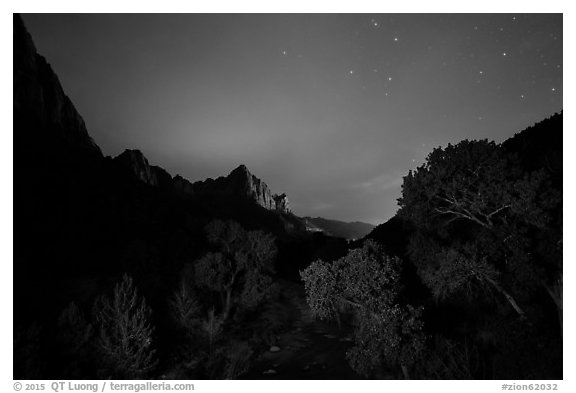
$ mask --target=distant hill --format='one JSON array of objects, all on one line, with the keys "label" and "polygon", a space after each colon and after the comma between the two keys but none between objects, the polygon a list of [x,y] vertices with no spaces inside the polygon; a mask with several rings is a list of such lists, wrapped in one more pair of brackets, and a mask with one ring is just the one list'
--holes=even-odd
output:
[{"label": "distant hill", "polygon": [[509,152],[517,155],[524,170],[529,172],[543,168],[550,177],[555,187],[562,189],[563,157],[563,113],[557,113],[537,123],[533,126],[529,127],[503,142],[502,147]]},{"label": "distant hill", "polygon": [[361,238],[365,236],[376,227],[374,225],[362,222],[346,222],[318,217],[315,218],[311,217],[302,217],[306,225],[306,229],[311,232],[322,232],[327,235],[337,237],[353,240]]}]

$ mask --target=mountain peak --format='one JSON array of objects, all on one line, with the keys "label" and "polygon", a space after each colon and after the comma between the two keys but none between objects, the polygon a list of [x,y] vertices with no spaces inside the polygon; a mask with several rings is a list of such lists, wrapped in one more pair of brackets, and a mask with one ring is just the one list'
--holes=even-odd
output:
[{"label": "mountain peak", "polygon": [[114,158],[113,161],[119,168],[130,173],[141,181],[149,185],[156,186],[169,186],[172,182],[172,176],[161,167],[150,165],[147,159],[141,151],[136,149],[126,149],[124,152]]},{"label": "mountain peak", "polygon": [[248,169],[246,165],[242,164],[240,164],[240,165],[230,172],[229,177],[233,177],[240,176],[245,178],[249,178],[252,174]]},{"label": "mountain peak", "polygon": [[39,140],[38,144],[46,152],[56,149],[66,149],[66,155],[73,151],[78,152],[84,156],[88,155],[102,157],[100,149],[88,134],[84,121],[65,92],[58,78],[45,58],[37,53],[35,45],[22,20],[18,14],[13,14],[14,34],[13,100],[15,128],[21,131],[14,137],[23,140],[22,145],[28,145],[28,140]]},{"label": "mountain peak", "polygon": [[266,183],[251,173],[245,165],[241,164],[230,173],[226,179],[226,184],[224,187],[228,193],[238,195],[253,200],[260,205],[270,210],[274,210],[284,212],[290,212],[288,205],[288,201],[285,194],[273,194]]}]

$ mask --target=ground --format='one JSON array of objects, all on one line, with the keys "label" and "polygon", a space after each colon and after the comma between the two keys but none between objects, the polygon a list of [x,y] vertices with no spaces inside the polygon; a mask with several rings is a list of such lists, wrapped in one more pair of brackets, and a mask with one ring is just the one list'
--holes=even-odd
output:
[{"label": "ground", "polygon": [[294,314],[295,320],[289,330],[278,335],[276,344],[278,351],[267,351],[257,358],[242,379],[288,379],[292,380],[313,379],[357,379],[361,378],[350,368],[345,357],[346,352],[352,344],[351,331],[349,327],[338,328],[337,324],[318,320],[313,317],[311,311],[306,302],[304,289],[302,285],[294,283],[284,282],[281,285],[284,302],[288,309]]}]

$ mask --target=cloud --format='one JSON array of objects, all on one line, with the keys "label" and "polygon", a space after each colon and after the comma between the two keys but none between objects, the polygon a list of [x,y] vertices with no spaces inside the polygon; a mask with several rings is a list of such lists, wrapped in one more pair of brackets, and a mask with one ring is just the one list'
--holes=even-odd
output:
[{"label": "cloud", "polygon": [[317,211],[327,210],[333,208],[334,206],[335,205],[328,203],[320,202],[313,205],[312,205],[311,209]]},{"label": "cloud", "polygon": [[384,174],[372,178],[368,180],[361,183],[355,184],[351,187],[363,190],[369,192],[375,192],[395,189],[399,189],[401,187],[403,180],[403,175],[395,174]]}]

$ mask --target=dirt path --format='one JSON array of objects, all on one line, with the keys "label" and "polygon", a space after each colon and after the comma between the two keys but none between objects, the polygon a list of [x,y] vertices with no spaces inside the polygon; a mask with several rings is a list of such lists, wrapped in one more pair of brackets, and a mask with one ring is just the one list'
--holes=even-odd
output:
[{"label": "dirt path", "polygon": [[292,283],[286,283],[283,287],[283,296],[289,303],[289,308],[296,314],[296,319],[289,331],[278,336],[277,346],[279,350],[275,352],[268,351],[260,356],[243,379],[358,379],[359,377],[349,366],[345,357],[346,350],[353,344],[348,331],[340,330],[335,324],[322,322],[314,319],[306,302],[304,290],[302,286]]}]

